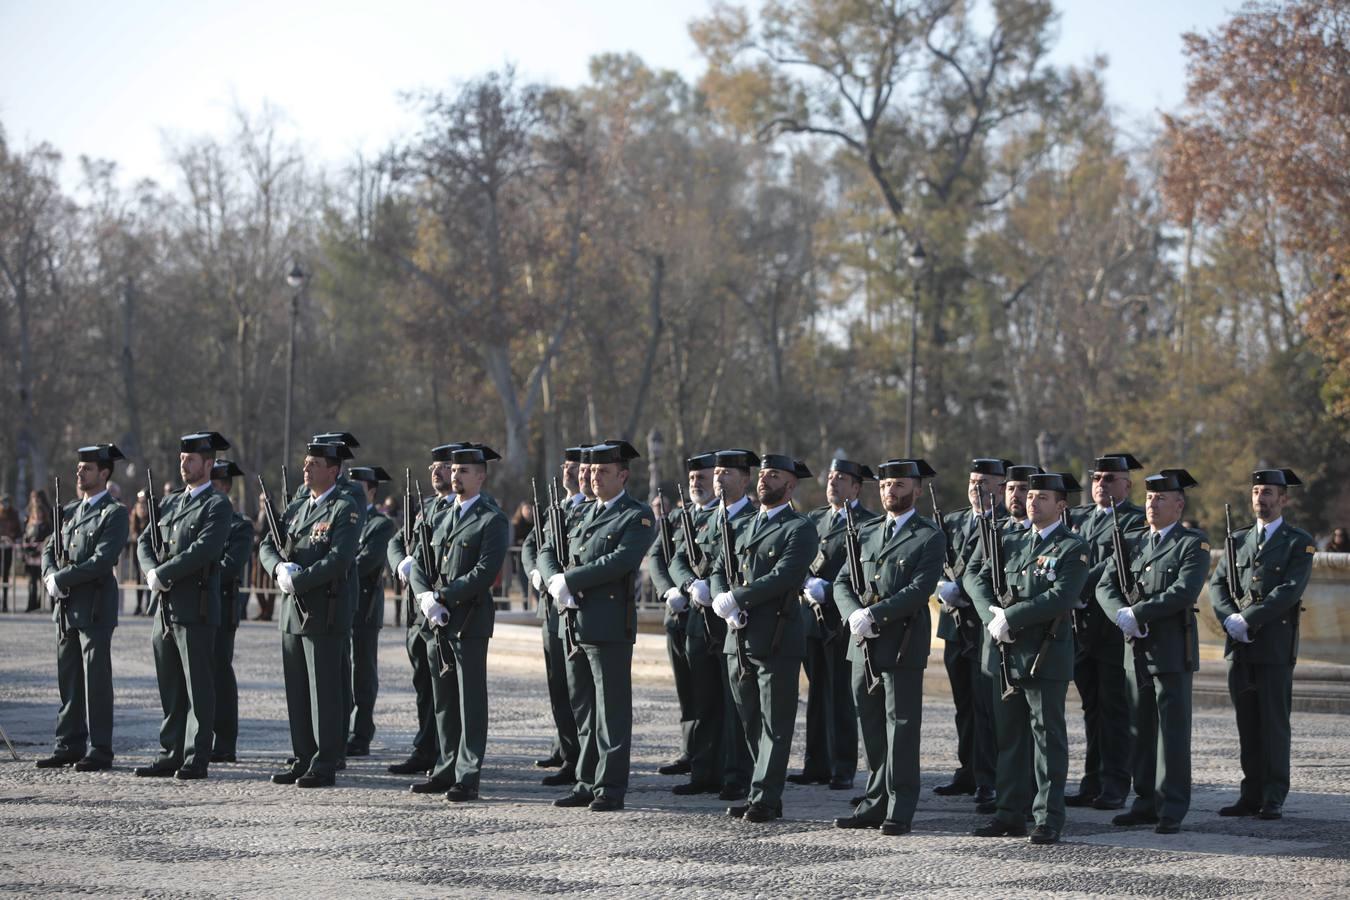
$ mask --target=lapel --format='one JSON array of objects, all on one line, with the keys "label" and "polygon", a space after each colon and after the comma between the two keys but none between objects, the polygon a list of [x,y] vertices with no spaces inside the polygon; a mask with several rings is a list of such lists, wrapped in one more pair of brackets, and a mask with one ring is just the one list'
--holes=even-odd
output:
[{"label": "lapel", "polygon": [[201,506],[205,501],[207,497],[215,488],[209,486],[194,497],[184,492],[180,493],[175,509],[161,520],[161,525],[174,522]]},{"label": "lapel", "polygon": [[306,497],[300,509],[301,514],[297,517],[297,521],[290,530],[294,533],[301,534],[316,520],[322,516],[335,497],[339,495],[340,488],[336,488],[316,507],[313,503],[311,498]]},{"label": "lapel", "polygon": [[594,502],[594,507],[587,512],[588,517],[584,526],[584,538],[588,539],[595,532],[596,528],[617,515],[623,505],[619,499],[607,506],[597,498]]},{"label": "lapel", "polygon": [[[106,504],[112,502],[110,496],[106,494],[95,505],[79,513],[75,518],[75,526],[83,525],[86,521],[97,518],[103,510]],[[82,506],[76,506],[77,512]]]},{"label": "lapel", "polygon": [[1174,541],[1180,527],[1179,523],[1172,527],[1150,552],[1148,548],[1149,532],[1146,532],[1141,541],[1143,551],[1138,562],[1144,565],[1148,564],[1158,557],[1166,553]]},{"label": "lapel", "polygon": [[[826,528],[821,538],[828,540],[844,532],[846,525],[845,517],[829,506],[826,513]],[[856,516],[860,517],[860,513],[864,512],[860,504],[854,510]],[[859,525],[866,523],[860,520]]]},{"label": "lapel", "polygon": [[[1272,551],[1272,548],[1281,547],[1288,541],[1288,528],[1286,523],[1282,522],[1279,526],[1254,555],[1253,559],[1259,559],[1265,556]],[[1257,527],[1253,526],[1253,535],[1257,534]]]},{"label": "lapel", "polygon": [[882,557],[886,556],[901,544],[912,533],[914,518],[918,513],[914,513],[897,532],[893,529],[889,517],[882,517],[880,526],[885,536],[881,544],[878,555]]},{"label": "lapel", "polygon": [[[753,535],[748,535],[738,549],[740,551],[747,551],[761,543],[781,529],[782,524],[791,512],[790,507],[781,511],[771,519],[763,523]],[[753,528],[753,519],[746,525],[747,529]],[[755,516],[760,513],[756,510]]]},{"label": "lapel", "polygon": [[451,540],[471,522],[476,520],[482,512],[483,502],[481,495],[469,509],[467,512],[462,512],[458,520],[449,532],[447,536],[447,540]]}]

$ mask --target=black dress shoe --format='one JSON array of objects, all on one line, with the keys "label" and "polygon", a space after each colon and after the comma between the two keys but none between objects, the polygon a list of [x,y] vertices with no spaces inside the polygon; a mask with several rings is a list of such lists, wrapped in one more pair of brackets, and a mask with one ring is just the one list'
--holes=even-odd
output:
[{"label": "black dress shoe", "polygon": [[935,787],[932,792],[940,796],[954,796],[975,794],[977,788],[973,783],[958,781],[955,780],[949,783]]},{"label": "black dress shoe", "polygon": [[392,774],[401,775],[408,775],[428,773],[433,766],[433,762],[427,761],[417,757],[411,757],[403,762],[387,767],[387,771]]},{"label": "black dress shoe", "polygon": [[280,785],[292,785],[296,783],[300,777],[300,773],[288,771],[273,774],[270,779],[272,783]]},{"label": "black dress shoe", "polygon": [[1180,830],[1180,823],[1171,819],[1161,818],[1155,827],[1155,832],[1159,834],[1177,834]]},{"label": "black dress shoe", "polygon": [[558,772],[545,777],[541,779],[541,784],[548,786],[566,786],[575,784],[577,780],[574,768],[568,767],[562,769]]},{"label": "black dress shoe", "polygon": [[617,811],[624,809],[624,800],[605,796],[601,796],[594,799],[589,805],[589,810],[599,812]]},{"label": "black dress shoe", "polygon": [[790,774],[786,776],[786,782],[798,785],[823,785],[828,784],[831,780],[829,776],[819,776],[809,775],[805,773]]},{"label": "black dress shoe", "polygon": [[335,777],[332,775],[320,775],[307,773],[298,777],[295,783],[298,788],[307,788],[330,787],[335,785]]},{"label": "black dress shoe", "polygon": [[454,782],[445,782],[432,779],[424,782],[410,785],[409,792],[417,794],[429,794],[438,793],[442,794],[449,790]]},{"label": "black dress shoe", "polygon": [[236,754],[219,751],[214,751],[210,758],[210,762],[215,763],[233,763],[237,762]]},{"label": "black dress shoe", "polygon": [[340,771],[347,769],[347,763],[345,757],[337,760],[335,766],[335,770]]},{"label": "black dress shoe", "polygon": [[989,786],[978,786],[974,793],[973,799],[975,803],[980,804],[994,803],[997,796],[995,789]]},{"label": "black dress shoe", "polygon": [[74,767],[77,772],[88,772],[105,770],[109,770],[113,767],[111,760],[84,757],[75,763]]},{"label": "black dress shoe", "polygon": [[996,819],[983,826],[974,829],[972,835],[980,837],[1022,837],[1028,835],[1024,824],[1007,824]]},{"label": "black dress shoe", "polygon": [[577,808],[591,805],[593,798],[587,794],[577,793],[572,793],[557,799],[553,803],[554,807],[573,808]]},{"label": "black dress shoe", "polygon": [[748,810],[749,806],[748,804],[728,807],[726,811],[727,816],[734,818],[743,818]]},{"label": "black dress shoe", "polygon": [[446,800],[452,802],[465,802],[477,800],[479,795],[477,789],[471,789],[459,784],[454,784],[445,793]]},{"label": "black dress shoe", "polygon": [[564,757],[559,753],[555,753],[549,757],[536,760],[534,766],[540,768],[555,768],[563,766],[565,762]]},{"label": "black dress shoe", "polygon": [[850,798],[850,805],[855,807],[859,805],[866,799],[866,795],[858,795]]},{"label": "black dress shoe", "polygon": [[1268,802],[1262,804],[1257,815],[1261,820],[1278,820],[1282,818],[1282,806],[1278,804]]},{"label": "black dress shoe", "polygon": [[830,790],[851,790],[854,786],[854,777],[835,776],[830,778],[828,786]]},{"label": "black dress shoe", "polygon": [[1117,795],[1103,793],[1093,800],[1092,804],[1092,808],[1099,810],[1111,810],[1122,809],[1124,806],[1124,797]]},{"label": "black dress shoe", "polygon": [[725,801],[734,801],[744,799],[748,797],[748,788],[732,786],[723,786],[718,795],[719,799]]},{"label": "black dress shoe", "polygon": [[1091,807],[1098,795],[1081,792],[1077,793],[1065,796],[1064,801],[1066,806],[1080,808]]},{"label": "black dress shoe", "polygon": [[680,775],[689,773],[691,770],[691,765],[687,759],[681,758],[667,764],[659,766],[657,770],[658,774],[663,775]]},{"label": "black dress shoe", "polygon": [[35,766],[40,769],[57,768],[74,765],[80,761],[81,757],[53,755],[49,757],[37,760]]},{"label": "black dress shoe", "polygon": [[689,796],[694,795],[718,793],[720,789],[719,785],[712,783],[691,782],[674,786],[671,790],[672,794],[680,796]]},{"label": "black dress shoe", "polygon": [[1157,816],[1132,810],[1112,818],[1112,824],[1118,826],[1126,827],[1142,825],[1154,825],[1158,824],[1159,820]]},{"label": "black dress shoe", "polygon": [[855,829],[876,828],[880,823],[874,820],[866,820],[855,816],[837,817],[834,822],[835,827],[841,829]]},{"label": "black dress shoe", "polygon": [[179,780],[196,780],[208,778],[208,769],[204,766],[184,766],[175,771],[175,777]]},{"label": "black dress shoe", "polygon": [[172,764],[151,764],[153,765],[138,767],[134,769],[134,774],[139,777],[172,777],[180,766]]},{"label": "black dress shoe", "polygon": [[350,757],[362,757],[370,755],[370,749],[368,744],[353,742],[349,742],[346,747],[346,755]]},{"label": "black dress shoe", "polygon": [[888,819],[882,822],[879,828],[880,833],[887,836],[899,836],[907,834],[911,832],[911,825],[908,823],[904,823]]},{"label": "black dress shoe", "polygon": [[987,802],[976,804],[976,813],[983,815],[991,815],[997,812],[997,800],[991,800]]},{"label": "black dress shoe", "polygon": [[747,807],[742,817],[745,822],[762,823],[772,821],[782,817],[781,809],[774,809],[755,803],[750,803]]},{"label": "black dress shoe", "polygon": [[1239,817],[1254,816],[1259,813],[1260,807],[1240,801],[1232,805],[1223,807],[1218,810],[1218,815],[1222,817]]},{"label": "black dress shoe", "polygon": [[1037,825],[1029,837],[1029,844],[1046,845],[1055,844],[1059,842],[1060,836],[1059,832],[1045,825]]}]

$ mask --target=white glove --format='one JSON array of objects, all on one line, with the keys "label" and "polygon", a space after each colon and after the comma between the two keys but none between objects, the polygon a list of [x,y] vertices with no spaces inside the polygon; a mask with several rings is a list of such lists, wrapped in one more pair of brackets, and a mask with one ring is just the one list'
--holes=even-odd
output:
[{"label": "white glove", "polygon": [[157,569],[152,569],[145,572],[146,583],[152,592],[165,592],[170,588],[162,582],[157,573]]},{"label": "white glove", "polygon": [[672,614],[679,614],[685,612],[689,606],[688,600],[683,593],[678,587],[671,587],[664,595],[664,600],[668,608]]},{"label": "white glove", "polygon": [[1081,597],[1074,601],[1073,608],[1077,610],[1085,609],[1088,604],[1088,600]]},{"label": "white glove", "polygon": [[60,599],[68,596],[68,591],[60,591],[57,585],[54,572],[46,576],[44,580],[44,584],[49,595],[56,599]]},{"label": "white glove", "polygon": [[870,610],[860,608],[849,615],[848,624],[850,630],[855,636],[867,638],[875,638],[879,633]]},{"label": "white glove", "polygon": [[824,601],[826,590],[830,583],[817,577],[809,577],[805,583],[803,593],[810,602],[815,605],[819,605]]},{"label": "white glove", "polygon": [[964,608],[970,606],[970,601],[961,596],[960,586],[955,582],[942,580],[937,583],[937,594],[941,603],[950,609]]},{"label": "white glove", "polygon": [[545,587],[543,578],[539,570],[536,568],[529,573],[529,580],[534,589],[538,593],[543,593]]},{"label": "white glove", "polygon": [[1140,629],[1136,616],[1132,608],[1124,607],[1116,615],[1116,624],[1126,637],[1133,638],[1143,638],[1147,636],[1147,632]]},{"label": "white glove", "polygon": [[993,639],[1001,643],[1011,643],[1013,640],[1010,627],[1007,621],[1004,608],[995,606],[993,610],[993,619],[987,627],[987,631]]},{"label": "white glove", "polygon": [[293,576],[301,571],[301,567],[296,564],[288,562],[282,562],[277,565],[274,571],[274,577],[277,584],[282,590],[285,593],[294,595],[296,592],[293,583]]},{"label": "white glove", "polygon": [[720,593],[713,599],[712,608],[717,615],[725,619],[732,615],[740,609],[732,593],[728,591]]},{"label": "white glove", "polygon": [[1234,613],[1229,616],[1225,619],[1223,624],[1226,631],[1233,640],[1243,643],[1251,643],[1252,641],[1248,634],[1248,625],[1246,621],[1240,614]]},{"label": "white glove", "polygon": [[412,556],[406,556],[397,566],[397,574],[400,580],[405,584],[409,581],[410,573],[415,561]]},{"label": "white glove", "polygon": [[564,595],[570,597],[571,593],[567,585],[564,573],[557,573],[548,579],[546,588],[548,593],[553,599],[558,600]]},{"label": "white glove", "polygon": [[724,618],[729,628],[733,630],[739,630],[744,627],[748,622],[748,614],[744,611],[738,609],[729,616]]},{"label": "white glove", "polygon": [[709,586],[707,580],[695,580],[690,584],[689,593],[692,600],[695,604],[705,607],[712,606],[712,601]]},{"label": "white glove", "polygon": [[439,626],[447,625],[449,617],[448,609],[438,602],[438,594],[434,591],[427,591],[417,595],[420,609],[427,620]]}]

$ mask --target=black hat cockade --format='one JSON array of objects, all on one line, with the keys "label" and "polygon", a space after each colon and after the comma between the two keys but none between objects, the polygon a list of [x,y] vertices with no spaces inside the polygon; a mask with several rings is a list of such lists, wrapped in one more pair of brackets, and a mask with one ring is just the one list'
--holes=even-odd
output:
[{"label": "black hat cockade", "polygon": [[102,443],[78,448],[76,452],[79,461],[92,462],[112,463],[126,458],[122,452],[113,443]]},{"label": "black hat cockade", "polygon": [[629,442],[621,440],[613,440],[593,445],[583,449],[582,461],[590,464],[599,465],[610,463],[625,463],[633,459],[640,458],[640,454]]},{"label": "black hat cockade", "polygon": [[715,468],[718,464],[716,453],[702,453],[687,458],[685,462],[687,471],[691,472],[707,470]]},{"label": "black hat cockade", "polygon": [[347,476],[349,480],[371,484],[375,484],[392,481],[391,475],[383,468],[378,466],[362,466],[360,467],[353,467],[348,470]]},{"label": "black hat cockade", "polygon": [[926,461],[920,458],[894,458],[881,463],[877,468],[878,477],[883,480],[898,478],[904,478],[919,479],[935,477],[937,473]]},{"label": "black hat cockade", "polygon": [[1296,486],[1303,483],[1292,469],[1281,468],[1279,469],[1265,469],[1257,470],[1252,473],[1252,485]]},{"label": "black hat cockade", "polygon": [[213,453],[229,449],[231,445],[222,435],[213,431],[205,431],[180,436],[180,453]]},{"label": "black hat cockade", "polygon": [[235,477],[243,477],[245,473],[233,460],[225,459],[216,459],[211,467],[210,479],[213,480],[225,481]]},{"label": "black hat cockade", "polygon": [[1198,482],[1184,469],[1178,468],[1161,469],[1158,474],[1149,476],[1144,479],[1146,490],[1150,492],[1167,492],[1171,491],[1184,492],[1187,488],[1197,486]]},{"label": "black hat cockade", "polygon": [[744,449],[734,448],[716,451],[714,455],[716,459],[716,466],[722,468],[732,468],[746,470],[761,466],[761,460],[754,452]]},{"label": "black hat cockade", "polygon": [[867,465],[840,458],[831,459],[830,471],[836,471],[846,474],[851,475],[861,481],[873,481],[877,480],[876,476]]},{"label": "black hat cockade", "polygon": [[1131,453],[1121,452],[1105,454],[1094,461],[1093,470],[1097,472],[1125,472],[1142,469],[1142,465]]}]

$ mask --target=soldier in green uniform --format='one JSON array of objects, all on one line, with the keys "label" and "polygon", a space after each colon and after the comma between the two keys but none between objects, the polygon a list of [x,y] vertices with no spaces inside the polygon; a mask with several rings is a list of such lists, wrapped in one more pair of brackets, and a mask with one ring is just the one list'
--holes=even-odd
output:
[{"label": "soldier in green uniform", "polygon": [[782,817],[782,795],[796,714],[800,666],[806,647],[797,599],[816,555],[817,532],[808,519],[794,510],[791,504],[799,479],[812,477],[807,465],[782,453],[763,456],[757,484],[760,510],[737,534],[732,557],[720,552],[712,571],[713,611],[728,624],[723,648],[735,703],[752,757],[753,768],[747,804],[728,808],[728,815],[749,822],[767,822]]},{"label": "soldier in green uniform", "polygon": [[848,654],[852,667],[852,685],[870,775],[865,796],[850,816],[835,819],[837,828],[877,828],[892,837],[909,833],[920,790],[920,736],[923,674],[929,655],[931,636],[929,600],[942,573],[945,557],[945,535],[939,526],[914,511],[924,479],[937,474],[923,459],[892,459],[878,466],[881,505],[887,514],[860,527],[859,549],[862,583],[855,587],[845,566],[834,578],[833,595],[850,633]]},{"label": "soldier in green uniform", "polygon": [[1126,577],[1127,595],[1112,556],[1097,587],[1097,601],[1123,634],[1126,644],[1134,757],[1133,766],[1136,797],[1130,810],[1112,819],[1119,826],[1154,824],[1157,834],[1176,834],[1189,808],[1191,789],[1191,735],[1192,679],[1199,666],[1194,606],[1205,584],[1210,565],[1210,547],[1201,534],[1179,524],[1186,505],[1185,490],[1198,484],[1185,469],[1166,469],[1145,479],[1147,532],[1125,540],[1130,575]]},{"label": "soldier in green uniform", "polygon": [[[210,762],[235,762],[238,733],[238,689],[233,663],[235,640],[240,621],[244,614],[247,596],[241,589],[245,584],[245,575],[252,551],[254,532],[251,519],[232,509],[230,529],[224,552],[219,564],[221,584],[221,620],[215,636],[214,651],[215,668],[213,675],[215,698],[214,742]],[[211,469],[212,488],[228,502],[233,479],[244,474],[234,461],[217,458]]]},{"label": "soldier in green uniform", "polygon": [[759,466],[760,460],[753,452],[739,448],[716,451],[712,473],[713,495],[694,494],[695,480],[690,474],[690,502],[694,504],[695,535],[693,548],[682,542],[669,568],[671,579],[682,588],[677,596],[667,593],[667,607],[674,610],[691,609],[686,626],[686,657],[689,662],[694,705],[691,733],[691,781],[671,788],[675,795],[717,793],[720,800],[733,801],[748,797],[752,764],[751,752],[732,694],[730,678],[723,653],[727,630],[726,622],[714,614],[709,583],[713,561],[721,550],[721,511],[724,507],[734,540],[757,510],[746,493],[752,484],[751,469]]},{"label": "soldier in green uniform", "polygon": [[576,772],[577,781],[570,794],[554,802],[564,807],[589,806],[592,811],[622,810],[628,783],[632,733],[631,661],[636,634],[635,576],[656,534],[651,509],[626,494],[630,460],[639,455],[626,441],[612,441],[587,448],[583,453],[596,499],[571,536],[566,550],[547,544],[539,548],[538,566],[549,596],[564,616],[574,616],[579,651],[567,658],[567,679],[580,748]]},{"label": "soldier in green uniform", "polygon": [[[431,680],[433,665],[439,666],[439,661],[428,659],[426,642],[422,639],[422,619],[409,579],[414,562],[415,547],[406,546],[403,532],[401,528],[390,539],[387,552],[388,564],[397,576],[403,589],[405,632],[405,647],[411,666],[418,725],[410,755],[405,761],[389,766],[386,770],[392,774],[409,775],[429,773],[435,766],[440,757]],[[413,531],[420,529],[424,520],[433,533],[441,518],[448,513],[454,503],[450,479],[451,455],[460,444],[447,444],[432,448],[429,472],[434,496],[419,499],[420,511],[415,514],[413,509],[404,509],[404,516],[414,516]]]},{"label": "soldier in green uniform", "polygon": [[[1073,666],[1073,644],[1068,619],[1088,572],[1088,549],[1079,537],[1060,524],[1074,480],[1068,475],[1049,473],[1031,475],[1027,504],[1032,527],[1026,530],[993,532],[1003,552],[1007,592],[1000,596],[995,587],[989,553],[978,547],[961,580],[992,640],[984,656],[985,670],[995,685],[995,729],[999,751],[996,776],[997,810],[994,820],[973,832],[982,837],[1026,835],[1025,813],[1030,793],[1027,731],[1034,749],[1036,793],[1032,807],[1036,826],[1029,840],[1035,844],[1057,844],[1065,821],[1064,790],[1068,766],[1068,746],[1064,703]],[[1004,686],[1001,668],[1005,665],[1009,683]]]},{"label": "soldier in green uniform", "polygon": [[[543,777],[542,784],[549,786],[572,785],[576,780],[576,766],[580,751],[575,720],[567,687],[566,655],[557,607],[549,601],[537,559],[541,535],[545,542],[548,536],[544,523],[544,510],[535,510],[536,525],[522,543],[522,564],[539,598],[536,614],[540,622],[546,680],[552,718],[555,726],[554,740],[550,755],[534,763],[539,768],[560,768],[559,772]],[[592,498],[588,466],[581,462],[583,450],[592,444],[582,444],[565,450],[561,470],[561,483],[566,496],[562,503],[566,518],[565,527],[569,535],[587,513],[585,506]]]},{"label": "soldier in green uniform", "polygon": [[[684,544],[684,537],[680,530],[680,510],[670,509],[664,512],[672,546],[666,549],[660,540],[654,541],[646,562],[655,593],[666,602],[664,621],[668,657],[670,661],[681,717],[681,753],[677,759],[658,768],[658,773],[664,775],[689,774],[692,769],[690,758],[696,707],[687,647],[688,601],[670,573],[670,565],[676,553]],[[714,454],[703,453],[685,459],[690,497],[699,497],[690,502],[708,501],[712,496],[712,473],[716,459]]]},{"label": "soldier in green uniform", "polygon": [[362,486],[367,513],[365,523],[361,530],[355,564],[360,591],[351,633],[352,687],[353,706],[349,720],[346,752],[348,756],[367,756],[375,731],[373,712],[379,688],[378,655],[379,636],[384,622],[384,578],[388,545],[397,529],[396,523],[377,509],[379,485],[392,479],[381,466],[350,468],[349,479]]},{"label": "soldier in green uniform", "polygon": [[346,717],[342,682],[344,647],[349,644],[351,614],[348,580],[358,548],[362,517],[350,494],[336,484],[341,461],[352,457],[348,446],[336,443],[310,443],[303,465],[305,487],[279,517],[279,539],[269,531],[260,545],[259,558],[265,570],[271,573],[284,594],[279,624],[282,637],[282,661],[294,761],[290,770],[272,775],[272,782],[306,788],[332,786],[345,746]]},{"label": "soldier in green uniform", "polygon": [[[962,585],[962,577],[976,548],[978,496],[996,499],[1002,497],[1006,471],[1012,461],[999,458],[975,458],[971,464],[967,487],[970,510],[949,512],[941,524],[955,564],[939,583],[937,591],[941,612],[936,635],[944,641],[943,657],[952,692],[958,741],[958,767],[951,781],[933,789],[938,796],[974,795],[975,802],[982,805],[995,801],[995,764],[997,756],[992,705],[993,685],[982,666],[982,648],[988,643],[980,619]],[[1005,511],[1001,506],[986,514],[999,518]]]},{"label": "soldier in green uniform", "polygon": [[432,690],[441,756],[427,781],[412,786],[413,793],[443,793],[448,801],[460,802],[478,799],[482,761],[486,746],[488,712],[486,659],[496,617],[491,588],[504,566],[510,539],[509,523],[504,513],[481,491],[487,476],[487,463],[501,458],[493,449],[481,444],[465,442],[451,453],[450,481],[455,501],[450,511],[440,519],[431,540],[433,567],[429,572],[421,556],[415,557],[409,580],[419,604],[427,658],[432,662]]},{"label": "soldier in green uniform", "polygon": [[108,495],[107,487],[115,461],[126,457],[111,443],[82,447],[77,450],[76,487],[80,498],[62,506],[62,553],[57,553],[55,534],[45,544],[42,557],[42,580],[53,602],[53,619],[57,624],[57,675],[61,704],[57,719],[53,755],[36,761],[37,768],[55,768],[74,765],[77,771],[97,771],[112,768],[113,695],[110,644],[121,604],[115,569],[130,532],[128,510]]},{"label": "soldier in green uniform", "polygon": [[1073,618],[1077,645],[1073,678],[1080,696],[1084,718],[1086,745],[1084,771],[1077,793],[1066,796],[1066,805],[1078,807],[1091,806],[1102,810],[1122,808],[1130,787],[1131,746],[1128,683],[1132,675],[1126,671],[1123,634],[1096,601],[1096,588],[1111,557],[1112,504],[1123,530],[1135,536],[1146,527],[1143,510],[1128,500],[1132,484],[1130,472],[1143,467],[1130,453],[1111,453],[1095,459],[1092,480],[1093,504],[1071,509],[1070,519],[1089,549],[1090,571]]},{"label": "soldier in green uniform", "polygon": [[829,592],[845,562],[845,506],[852,506],[858,526],[877,518],[879,514],[863,506],[858,499],[864,482],[877,480],[868,466],[836,457],[831,462],[826,484],[827,505],[806,514],[818,532],[818,550],[801,593],[801,613],[806,642],[805,672],[808,680],[805,755],[802,772],[787,776],[787,781],[796,784],[828,784],[833,791],[853,788],[858,756],[858,718],[854,702],[848,651],[850,644],[838,610]]},{"label": "soldier in green uniform", "polygon": [[1236,560],[1235,591],[1229,586],[1231,568],[1225,554],[1209,583],[1213,611],[1227,633],[1228,686],[1236,715],[1243,775],[1238,801],[1219,810],[1221,816],[1255,816],[1267,820],[1280,819],[1290,784],[1290,713],[1293,672],[1297,657],[1300,605],[1311,571],[1315,545],[1309,534],[1285,521],[1284,512],[1289,500],[1288,488],[1302,483],[1291,469],[1264,469],[1253,472],[1251,494],[1255,527],[1234,535]]},{"label": "soldier in green uniform", "polygon": [[[215,716],[214,668],[216,632],[221,620],[221,561],[229,541],[233,511],[227,498],[212,489],[211,474],[216,452],[229,448],[229,443],[215,431],[184,435],[181,439],[179,469],[185,490],[159,499],[158,537],[147,527],[138,538],[138,557],[152,596],[151,608],[160,610],[152,629],[152,645],[164,719],[160,728],[161,753],[152,764],[135,769],[137,777],[164,777],[174,775],[183,780],[205,778],[212,753]],[[155,537],[160,538],[162,556],[156,556]]]}]

